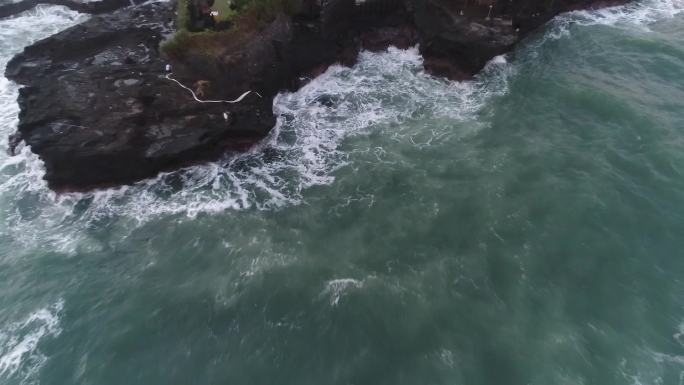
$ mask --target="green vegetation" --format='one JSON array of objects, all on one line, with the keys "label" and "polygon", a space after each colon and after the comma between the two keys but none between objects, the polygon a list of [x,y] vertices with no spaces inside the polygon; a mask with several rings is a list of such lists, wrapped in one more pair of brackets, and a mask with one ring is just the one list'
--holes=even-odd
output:
[{"label": "green vegetation", "polygon": [[236,10],[232,9],[231,6],[234,2],[230,0],[215,0],[214,6],[211,8],[219,13],[216,18],[216,22],[231,21],[237,14]]},{"label": "green vegetation", "polygon": [[280,14],[286,14],[291,15],[297,13],[301,8],[302,0],[216,0],[212,9],[219,13],[216,19],[217,24],[226,27],[216,31],[210,30],[198,32],[192,32],[189,28],[191,24],[189,9],[188,5],[190,0],[178,0],[177,17],[177,31],[172,38],[163,44],[162,49],[165,54],[172,58],[177,58],[189,51],[198,52],[204,54],[215,54],[244,39],[244,37],[262,28],[273,20]]}]

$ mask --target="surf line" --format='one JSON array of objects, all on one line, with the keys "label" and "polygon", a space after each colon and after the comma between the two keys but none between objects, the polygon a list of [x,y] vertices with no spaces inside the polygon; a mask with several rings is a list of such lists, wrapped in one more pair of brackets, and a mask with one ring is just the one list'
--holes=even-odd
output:
[{"label": "surf line", "polygon": [[252,93],[256,94],[259,98],[263,98],[258,92],[252,91],[247,91],[241,95],[236,99],[231,101],[225,100],[200,100],[192,89],[184,85],[179,81],[171,77],[171,73],[169,73],[165,75],[166,80],[167,79],[174,82],[191,93],[193,97],[197,102],[204,103],[228,103],[233,104],[241,102],[245,97]]}]

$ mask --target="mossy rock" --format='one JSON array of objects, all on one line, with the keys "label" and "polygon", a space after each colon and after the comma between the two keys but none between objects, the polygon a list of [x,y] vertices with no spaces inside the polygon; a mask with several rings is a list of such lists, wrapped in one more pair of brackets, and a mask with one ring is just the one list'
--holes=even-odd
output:
[{"label": "mossy rock", "polygon": [[191,51],[209,55],[218,54],[221,47],[225,45],[228,40],[243,37],[266,26],[280,14],[293,15],[301,10],[303,0],[216,0],[212,9],[219,13],[216,19],[218,25],[229,26],[220,30],[208,30],[197,32],[190,30],[191,21],[188,4],[190,0],[178,0],[176,34],[162,45],[162,51],[171,58],[181,58],[185,52]]}]

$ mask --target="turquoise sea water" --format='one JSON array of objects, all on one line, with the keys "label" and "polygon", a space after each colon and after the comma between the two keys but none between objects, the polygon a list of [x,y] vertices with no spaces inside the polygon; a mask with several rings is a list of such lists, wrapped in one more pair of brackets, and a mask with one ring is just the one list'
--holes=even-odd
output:
[{"label": "turquoise sea water", "polygon": [[[41,162],[25,148],[18,158],[0,154],[0,384],[450,384],[477,385],[684,384],[684,48],[684,2],[657,0],[615,9],[561,16],[506,57],[496,58],[476,81],[452,84],[423,74],[417,49],[363,55],[355,68],[335,67],[297,93],[280,95],[273,107],[282,116],[271,138],[252,153],[177,172],[121,189],[56,196],[44,187]],[[14,19],[0,20],[0,67],[29,43],[86,18],[61,8],[45,6]],[[5,137],[16,127],[16,86],[0,77],[0,131]],[[321,98],[335,101],[331,108],[320,103]]]}]

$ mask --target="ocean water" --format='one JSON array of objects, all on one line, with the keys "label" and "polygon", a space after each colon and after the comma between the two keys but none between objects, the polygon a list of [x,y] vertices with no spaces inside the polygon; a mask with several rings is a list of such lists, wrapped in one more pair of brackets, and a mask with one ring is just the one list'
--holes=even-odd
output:
[{"label": "ocean water", "polygon": [[[41,162],[26,147],[16,157],[0,153],[0,384],[357,384],[551,385],[684,384],[684,23],[683,0],[648,0],[624,7],[563,15],[526,40],[516,51],[493,60],[475,81],[454,83],[423,74],[417,49],[364,53],[354,68],[334,67],[298,92],[280,95],[273,105],[280,119],[270,138],[250,153],[171,173],[131,186],[82,194],[55,195],[45,187]],[[0,22],[0,68],[27,44],[87,19],[63,8],[48,6]],[[17,122],[17,86],[0,76],[0,137],[14,132]]]}]

